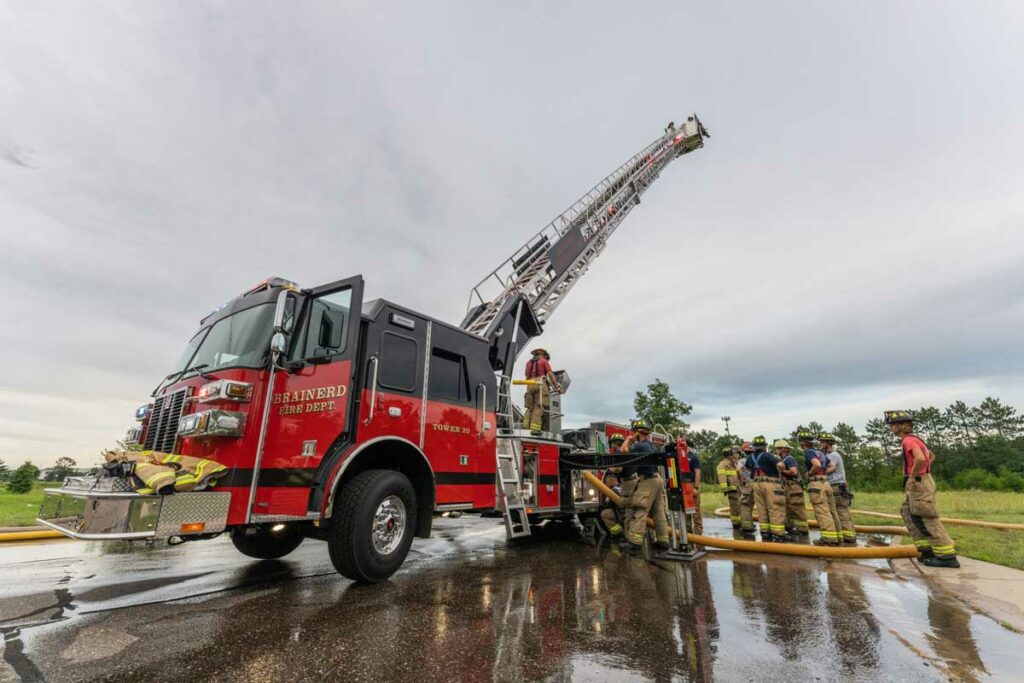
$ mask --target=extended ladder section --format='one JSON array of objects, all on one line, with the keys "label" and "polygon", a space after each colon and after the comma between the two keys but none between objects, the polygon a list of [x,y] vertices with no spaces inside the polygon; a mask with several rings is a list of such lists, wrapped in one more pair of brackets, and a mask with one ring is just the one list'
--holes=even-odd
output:
[{"label": "extended ladder section", "polygon": [[502,315],[511,299],[523,296],[540,325],[545,323],[570,290],[603,250],[609,237],[638,203],[642,195],[671,161],[702,146],[706,132],[695,114],[678,129],[672,128],[623,164],[530,239],[509,258],[474,287],[470,296],[467,314],[462,324],[463,329],[488,339],[501,334]]}]

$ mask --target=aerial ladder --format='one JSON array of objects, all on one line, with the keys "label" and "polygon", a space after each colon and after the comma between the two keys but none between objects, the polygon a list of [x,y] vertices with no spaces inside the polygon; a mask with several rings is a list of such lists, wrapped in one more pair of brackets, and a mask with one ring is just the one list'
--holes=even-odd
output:
[{"label": "aerial ladder", "polygon": [[489,358],[497,377],[497,481],[508,537],[515,538],[531,535],[521,487],[520,456],[522,448],[511,394],[513,366],[520,350],[540,333],[554,311],[605,248],[610,237],[640,201],[641,196],[673,160],[703,146],[703,139],[710,136],[695,113],[678,128],[670,124],[664,133],[622,164],[527,241],[472,289],[462,328],[490,342]]}]

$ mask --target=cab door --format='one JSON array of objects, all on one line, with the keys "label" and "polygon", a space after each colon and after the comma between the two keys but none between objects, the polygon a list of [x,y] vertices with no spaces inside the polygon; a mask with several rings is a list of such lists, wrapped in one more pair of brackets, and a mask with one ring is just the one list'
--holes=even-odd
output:
[{"label": "cab door", "polygon": [[493,506],[495,493],[495,443],[496,425],[493,409],[495,398],[493,373],[486,361],[486,343],[436,323],[432,330],[429,352],[429,365],[423,438],[423,449],[433,465],[437,487],[436,501],[438,506],[480,508]]},{"label": "cab door", "polygon": [[306,514],[315,473],[328,449],[339,437],[351,432],[353,427],[351,394],[358,343],[364,279],[357,276],[306,291],[295,330],[289,344],[290,352],[286,370],[278,370],[275,380],[255,508],[256,514]]}]

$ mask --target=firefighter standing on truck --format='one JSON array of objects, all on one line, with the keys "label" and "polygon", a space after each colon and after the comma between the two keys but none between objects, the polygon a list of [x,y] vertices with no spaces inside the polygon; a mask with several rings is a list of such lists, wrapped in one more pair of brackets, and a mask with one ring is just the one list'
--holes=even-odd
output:
[{"label": "firefighter standing on truck", "polygon": [[[604,483],[621,496],[623,508],[628,508],[631,497],[637,482],[637,476],[631,473],[627,478],[624,468],[618,467],[607,470],[604,476]],[[624,511],[610,499],[605,498],[603,507],[600,513],[600,517],[602,522],[614,541],[624,532]],[[609,438],[609,452],[618,452],[625,440],[622,434],[616,433]]]},{"label": "firefighter standing on truck", "polygon": [[741,449],[744,455],[737,464],[737,469],[740,481],[739,488],[740,515],[741,519],[741,533],[744,538],[755,538],[755,528],[753,522],[753,508],[754,502],[753,483],[751,471],[747,466],[747,460],[754,451],[753,447],[750,442],[743,442]]},{"label": "firefighter standing on truck", "polygon": [[840,526],[841,542],[847,545],[856,545],[856,533],[852,519],[851,510],[853,497],[846,480],[845,465],[841,455],[835,448],[836,437],[828,432],[821,432],[818,437],[819,443],[829,462],[826,472],[826,477],[833,490],[837,513]]},{"label": "firefighter standing on truck", "polygon": [[776,446],[775,453],[783,462],[782,478],[786,495],[786,520],[787,533],[802,537],[808,537],[809,533],[803,482],[796,458],[792,456],[791,451],[786,441],[786,446]]},{"label": "firefighter standing on truck", "polygon": [[960,568],[953,542],[940,520],[935,499],[935,483],[930,473],[934,456],[920,438],[913,434],[913,417],[909,411],[897,410],[885,412],[885,421],[890,427],[893,434],[901,438],[904,460],[905,498],[901,510],[902,516],[919,552],[920,562],[926,566]]},{"label": "firefighter standing on truck", "polygon": [[[655,465],[642,464],[634,467],[639,478],[632,495],[627,519],[624,549],[630,552],[640,553],[647,531],[646,521],[649,514],[653,518],[658,549],[669,549],[669,528],[663,484]],[[645,454],[656,454],[659,450],[650,440],[651,430],[644,422],[635,422],[633,426],[634,434],[627,438],[620,449],[623,453]]]},{"label": "firefighter standing on truck", "polygon": [[840,533],[833,491],[826,477],[826,471],[828,460],[824,453],[814,447],[815,436],[810,431],[800,431],[797,436],[800,445],[804,452],[808,481],[808,497],[813,508],[821,536],[814,541],[815,545],[835,546],[840,544]]},{"label": "firefighter standing on truck", "polygon": [[[783,467],[782,461],[772,453],[767,452],[767,442],[764,436],[758,436],[753,439],[752,444],[755,450],[747,459],[747,467],[751,473],[754,484],[754,497],[758,515],[762,542],[785,542],[785,517],[786,511],[785,494],[780,477],[780,472]],[[775,442],[776,447],[789,447],[788,442],[780,440]]]},{"label": "firefighter standing on truck", "polygon": [[523,428],[530,430],[532,435],[538,436],[542,434],[544,413],[550,406],[550,391],[562,392],[549,362],[550,356],[545,348],[538,348],[531,351],[532,358],[526,364],[525,373],[526,379],[530,382],[527,386],[524,402],[525,410],[523,421]]},{"label": "firefighter standing on truck", "polygon": [[733,529],[741,529],[740,500],[740,480],[737,465],[740,453],[738,447],[723,448],[723,457],[716,466],[716,473],[720,489],[728,502]]}]

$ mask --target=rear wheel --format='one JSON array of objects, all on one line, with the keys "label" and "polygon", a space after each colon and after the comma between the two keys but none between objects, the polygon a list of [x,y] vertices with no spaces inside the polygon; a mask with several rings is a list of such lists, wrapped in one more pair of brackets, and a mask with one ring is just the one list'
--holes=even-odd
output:
[{"label": "rear wheel", "polygon": [[412,543],[416,521],[416,499],[412,484],[404,474],[390,470],[370,470],[357,475],[338,492],[327,535],[328,547],[332,563],[339,573],[358,582],[373,583],[387,579],[403,564]]},{"label": "rear wheel", "polygon": [[255,534],[246,532],[252,529],[236,528],[231,530],[231,540],[238,551],[247,556],[259,559],[278,559],[292,552],[302,543],[304,536],[292,527],[275,533],[272,529],[258,528]]}]

